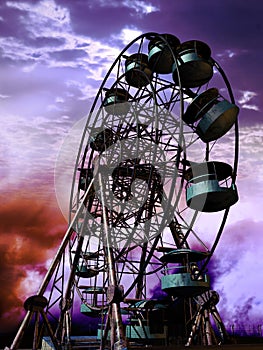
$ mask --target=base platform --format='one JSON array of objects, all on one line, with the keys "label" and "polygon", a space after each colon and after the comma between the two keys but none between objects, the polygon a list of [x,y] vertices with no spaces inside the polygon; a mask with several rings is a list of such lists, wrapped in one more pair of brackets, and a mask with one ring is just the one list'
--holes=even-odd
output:
[{"label": "base platform", "polygon": [[[205,349],[208,350],[218,349],[223,350],[263,350],[263,338],[261,342],[253,344],[239,344],[241,343],[233,344],[227,344],[206,346],[192,345],[189,347],[187,347],[184,345],[173,344],[166,346],[151,345],[145,346],[132,343],[129,345],[128,349],[135,350],[147,349],[156,350],[185,350],[189,348],[195,350]],[[100,346],[100,342],[98,341],[96,336],[72,336],[71,339],[72,343],[71,350],[99,350]],[[51,342],[49,337],[43,337],[41,350],[55,350]],[[65,346],[65,350],[67,349]],[[108,349],[107,347],[104,349]]]},{"label": "base platform", "polygon": [[[70,349],[84,350],[92,350],[99,349],[100,347],[100,342],[97,338],[97,336],[71,336],[71,345]],[[42,342],[41,350],[53,350],[55,349],[51,341],[50,337],[43,337]],[[66,345],[64,349],[68,349]]]}]

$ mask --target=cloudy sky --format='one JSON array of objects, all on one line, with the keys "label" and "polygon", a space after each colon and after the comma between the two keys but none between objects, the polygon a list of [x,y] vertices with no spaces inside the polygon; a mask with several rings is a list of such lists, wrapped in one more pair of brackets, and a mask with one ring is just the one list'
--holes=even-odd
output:
[{"label": "cloudy sky", "polygon": [[262,255],[263,237],[262,200],[263,196],[262,181],[263,150],[262,87],[262,15],[263,3],[257,0],[244,1],[236,0],[211,1],[207,0],[144,0],[31,0],[7,1],[1,0],[0,5],[0,108],[1,117],[0,138],[0,230],[0,284],[6,286],[0,290],[0,330],[7,331],[15,326],[14,315],[21,307],[23,300],[37,290],[40,278],[62,237],[66,224],[56,201],[54,182],[54,169],[61,144],[72,126],[86,115],[103,78],[118,54],[132,39],[145,32],[172,33],[182,41],[196,39],[206,42],[211,48],[213,58],[219,62],[230,80],[236,101],[240,108],[240,154],[237,185],[239,190],[240,201],[231,209],[226,228],[213,260],[213,267],[217,274],[213,287],[219,291],[223,300],[220,307],[227,323],[235,322],[245,312],[251,323],[263,323],[263,276],[260,259]]}]

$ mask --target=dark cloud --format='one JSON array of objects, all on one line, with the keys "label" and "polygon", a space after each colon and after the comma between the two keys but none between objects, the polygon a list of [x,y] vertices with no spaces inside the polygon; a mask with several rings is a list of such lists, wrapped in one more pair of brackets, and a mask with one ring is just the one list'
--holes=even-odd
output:
[{"label": "dark cloud", "polygon": [[6,2],[1,2],[0,7],[0,11],[2,20],[0,20],[0,26],[1,38],[10,37],[15,37],[23,39],[28,33],[24,26],[22,24],[21,26],[20,17],[21,13],[19,10],[6,6]]},{"label": "dark cloud", "polygon": [[[120,32],[123,27],[127,25],[128,22],[130,22],[129,9],[121,8],[121,13],[119,8],[110,8],[110,6],[105,8],[100,8],[96,7],[90,8],[87,6],[85,1],[80,1],[79,3],[67,2],[66,6],[68,6],[70,10],[72,23],[72,27],[75,33],[90,36],[95,39],[108,39],[110,33],[116,33]],[[132,21],[134,25],[138,22],[136,21]]]},{"label": "dark cloud", "polygon": [[234,324],[241,328],[251,324],[262,323],[262,315],[259,306],[263,301],[261,292],[258,288],[262,280],[262,272],[260,269],[261,249],[263,242],[263,238],[260,234],[263,229],[263,221],[254,221],[250,219],[244,219],[226,227],[217,249],[209,264],[208,271],[212,281],[212,288],[214,288],[219,292],[221,300],[219,304],[219,310],[224,321],[229,324]]},{"label": "dark cloud", "polygon": [[50,57],[55,59],[59,61],[59,60],[64,61],[70,61],[75,60],[81,57],[87,57],[87,53],[85,51],[81,50],[60,50],[62,51],[54,52],[49,54]]},{"label": "dark cloud", "polygon": [[154,23],[156,27],[172,31],[178,33],[182,40],[185,40],[202,38],[210,44],[214,43],[222,49],[236,47],[243,47],[250,48],[254,46],[258,47],[258,41],[255,34],[262,30],[260,10],[261,5],[258,1],[254,0],[250,2],[242,2],[238,0],[212,2],[208,0],[200,2],[192,0],[181,2],[172,2],[168,0],[164,0],[160,4],[161,13],[154,13],[150,16],[157,18],[159,17],[159,21],[153,22],[150,20],[153,18],[146,17],[144,23],[148,24],[149,22]]},{"label": "dark cloud", "polygon": [[54,48],[62,45],[65,44],[65,39],[63,38],[53,38],[43,37],[39,36],[39,37],[33,39],[29,38],[28,37],[28,41],[27,41],[30,46],[37,48],[47,47],[51,48],[54,47]]},{"label": "dark cloud", "polygon": [[[231,273],[236,269],[238,264],[243,258],[246,253],[250,251],[254,251],[258,255],[258,250],[261,246],[263,242],[263,238],[257,233],[262,232],[263,226],[263,221],[256,222],[250,219],[246,219],[236,222],[235,224],[227,226],[224,231],[223,235],[219,243],[216,251],[214,255],[210,261],[209,268],[209,273],[212,274],[214,280],[224,277]],[[248,270],[244,269],[243,273],[246,274]],[[257,257],[255,254],[255,260]]]},{"label": "dark cloud", "polygon": [[170,298],[167,293],[162,290],[161,287],[161,283],[159,283],[155,285],[150,291],[151,297],[152,299],[163,300],[170,300]]},{"label": "dark cloud", "polygon": [[[23,312],[23,301],[21,295],[23,292],[23,282],[25,281],[28,272],[33,273],[37,276],[43,277],[46,270],[45,264],[48,258],[52,258],[54,251],[58,246],[65,230],[65,221],[57,210],[48,206],[36,198],[24,199],[19,198],[11,200],[2,197],[0,208],[0,230],[1,234],[0,249],[0,283],[2,287],[0,290],[0,315],[1,331],[11,331],[16,325],[17,319]],[[29,293],[34,294],[37,290],[33,290]],[[25,294],[29,291],[24,291]]]},{"label": "dark cloud", "polygon": [[[78,34],[88,35],[95,39],[109,41],[109,33],[118,34],[125,27],[138,27],[139,29],[144,28],[144,24],[153,19],[152,15],[156,12],[159,7],[161,2],[159,0],[149,1],[118,1],[98,1],[95,5],[94,1],[79,0],[72,2],[69,0],[59,0],[58,3],[69,8],[71,16],[73,30]],[[146,13],[146,7],[147,5],[154,8],[152,12]],[[158,26],[158,22],[153,25]],[[145,31],[151,31],[149,28]],[[174,6],[171,2],[170,5]]]}]

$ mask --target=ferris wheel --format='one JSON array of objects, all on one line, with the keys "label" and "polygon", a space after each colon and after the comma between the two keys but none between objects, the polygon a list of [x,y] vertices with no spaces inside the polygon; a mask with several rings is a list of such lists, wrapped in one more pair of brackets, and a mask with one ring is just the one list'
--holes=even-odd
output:
[{"label": "ferris wheel", "polygon": [[[224,325],[216,307],[220,297],[211,288],[207,267],[221,237],[230,208],[239,200],[235,182],[238,160],[238,111],[229,82],[223,70],[212,57],[210,47],[204,42],[193,40],[181,43],[176,36],[169,34],[147,33],[135,39],[122,50],[106,74],[92,105],[79,139],[79,147],[74,169],[69,208],[69,229],[55,259],[56,263],[40,289],[40,296],[45,294],[48,283],[53,284],[45,305],[47,315],[59,300],[60,310],[56,331],[49,332],[57,347],[70,341],[73,299],[80,300],[80,312],[89,319],[97,321],[96,339],[101,349],[109,348],[125,349],[131,344],[143,345],[156,344],[168,345],[175,341],[186,345],[195,344],[212,345],[226,341],[227,337]],[[55,268],[65,269],[62,256],[69,258],[69,272],[61,272],[54,278]],[[53,293],[58,290],[60,295],[54,299]],[[56,286],[64,279],[63,288]]]}]

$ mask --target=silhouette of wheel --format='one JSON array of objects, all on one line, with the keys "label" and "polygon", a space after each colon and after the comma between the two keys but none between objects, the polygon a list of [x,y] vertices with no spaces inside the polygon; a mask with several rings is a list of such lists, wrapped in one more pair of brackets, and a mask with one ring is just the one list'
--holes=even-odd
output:
[{"label": "silhouette of wheel", "polygon": [[[117,58],[105,76],[92,105],[84,126],[74,171],[70,202],[70,223],[73,217],[75,233],[70,244],[71,267],[75,270],[75,287],[82,301],[81,312],[89,316],[102,318],[101,323],[110,330],[105,314],[114,303],[120,307],[114,310],[121,324],[123,310],[134,307],[134,302],[144,301],[152,297],[151,289],[162,279],[162,289],[173,299],[186,295],[191,298],[210,289],[210,283],[205,280],[203,284],[199,282],[220,239],[230,207],[239,199],[235,183],[238,158],[238,131],[237,122],[238,108],[235,104],[230,85],[221,67],[211,56],[211,51],[207,44],[196,40],[180,43],[179,39],[170,34],[147,33],[140,36],[127,45]],[[170,264],[195,273],[194,284],[174,281],[175,276],[168,271]],[[126,336],[135,332],[131,325],[126,328]],[[99,337],[103,338],[102,331],[98,329]],[[139,334],[129,336],[137,340]],[[189,310],[184,317],[191,317]],[[206,225],[214,225],[208,231]],[[222,96],[226,90],[229,96]]]}]

